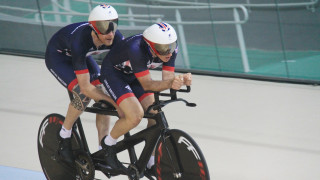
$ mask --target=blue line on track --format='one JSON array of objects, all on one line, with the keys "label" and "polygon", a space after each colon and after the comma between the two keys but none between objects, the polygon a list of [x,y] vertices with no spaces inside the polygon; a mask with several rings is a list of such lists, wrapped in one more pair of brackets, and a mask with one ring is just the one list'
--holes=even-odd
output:
[{"label": "blue line on track", "polygon": [[17,168],[4,166],[0,166],[0,180],[46,180],[46,179],[44,175],[42,172],[29,170]]}]

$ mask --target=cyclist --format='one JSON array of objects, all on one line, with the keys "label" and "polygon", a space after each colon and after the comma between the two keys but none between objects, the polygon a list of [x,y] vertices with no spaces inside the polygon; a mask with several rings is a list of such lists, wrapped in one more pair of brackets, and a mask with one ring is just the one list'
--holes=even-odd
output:
[{"label": "cyclist", "polygon": [[[183,74],[175,76],[174,71],[175,60],[178,52],[177,41],[177,36],[173,27],[167,23],[163,23],[154,24],[146,29],[143,33],[129,37],[115,46],[104,59],[101,68],[101,81],[112,98],[117,104],[124,114],[115,124],[109,135],[103,138],[101,144],[103,148],[107,152],[105,157],[108,165],[115,169],[123,170],[123,166],[117,158],[114,146],[117,142],[117,139],[139,124],[144,115],[144,111],[154,102],[154,96],[146,91],[160,91],[172,88],[178,90],[183,85],[191,85],[191,73]],[[162,80],[153,80],[149,72],[149,68],[155,68],[162,65]],[[151,170],[154,163],[154,156],[152,156],[148,163],[147,168]],[[148,120],[148,128],[156,123],[152,120]]]},{"label": "cyclist", "polygon": [[[83,22],[71,24],[61,29],[53,35],[49,42],[46,50],[45,59],[46,65],[48,69],[60,83],[72,93],[74,98],[69,104],[65,120],[59,133],[58,131],[59,147],[58,153],[64,161],[74,166],[74,159],[71,147],[71,137],[73,124],[87,106],[91,99],[98,100],[105,100],[111,103],[117,107],[113,100],[103,92],[103,85],[99,82],[98,77],[100,74],[100,68],[91,55],[98,54],[109,51],[113,46],[124,39],[123,35],[117,30],[118,20],[118,16],[117,12],[112,6],[103,4],[95,7],[89,14],[88,22]],[[99,144],[103,137],[109,133],[109,126],[110,116],[96,114],[96,124],[98,132]]]}]

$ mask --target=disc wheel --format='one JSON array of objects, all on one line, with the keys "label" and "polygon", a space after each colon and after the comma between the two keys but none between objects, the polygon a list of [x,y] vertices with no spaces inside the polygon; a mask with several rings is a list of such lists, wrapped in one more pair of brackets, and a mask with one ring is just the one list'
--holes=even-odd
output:
[{"label": "disc wheel", "polygon": [[[69,166],[62,162],[58,156],[57,151],[59,146],[58,141],[58,132],[61,128],[65,118],[61,115],[57,114],[50,114],[43,119],[39,128],[37,141],[38,147],[38,153],[41,166],[45,175],[47,179],[58,180],[79,180],[76,169]],[[71,140],[72,142],[72,146],[73,150],[79,150],[81,146],[80,144],[80,140],[79,136],[76,131],[73,131]]]},{"label": "disc wheel", "polygon": [[208,168],[204,157],[200,149],[196,143],[189,135],[182,131],[174,129],[175,130],[170,130],[165,134],[164,139],[161,139],[157,146],[155,159],[156,177],[159,180],[210,180]]}]

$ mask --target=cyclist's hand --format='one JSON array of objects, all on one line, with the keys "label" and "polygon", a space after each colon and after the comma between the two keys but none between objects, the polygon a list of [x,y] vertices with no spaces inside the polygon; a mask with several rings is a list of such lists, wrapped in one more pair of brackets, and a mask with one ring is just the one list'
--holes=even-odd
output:
[{"label": "cyclist's hand", "polygon": [[192,81],[192,74],[190,73],[185,73],[187,74],[183,74],[184,85],[189,86],[191,85]]},{"label": "cyclist's hand", "polygon": [[174,80],[173,80],[171,88],[177,90],[179,90],[181,87],[182,85],[183,87],[184,81],[183,75],[177,75],[179,76],[175,76]]}]

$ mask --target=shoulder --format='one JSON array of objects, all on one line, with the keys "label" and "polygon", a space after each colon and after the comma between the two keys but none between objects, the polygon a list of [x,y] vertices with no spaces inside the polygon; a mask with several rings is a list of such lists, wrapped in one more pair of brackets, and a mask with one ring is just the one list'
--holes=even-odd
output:
[{"label": "shoulder", "polygon": [[122,33],[118,30],[115,32],[115,39],[125,40],[123,39],[125,39]]},{"label": "shoulder", "polygon": [[126,43],[128,47],[129,48],[133,51],[141,51],[143,48],[143,41],[142,34],[136,34],[138,35],[134,35],[129,37],[124,40],[125,44]]},{"label": "shoulder", "polygon": [[74,34],[78,32],[84,30],[88,30],[92,28],[90,27],[88,22],[78,22],[80,23],[76,23],[70,24],[60,29],[62,30],[59,31],[65,31],[71,34]]}]

